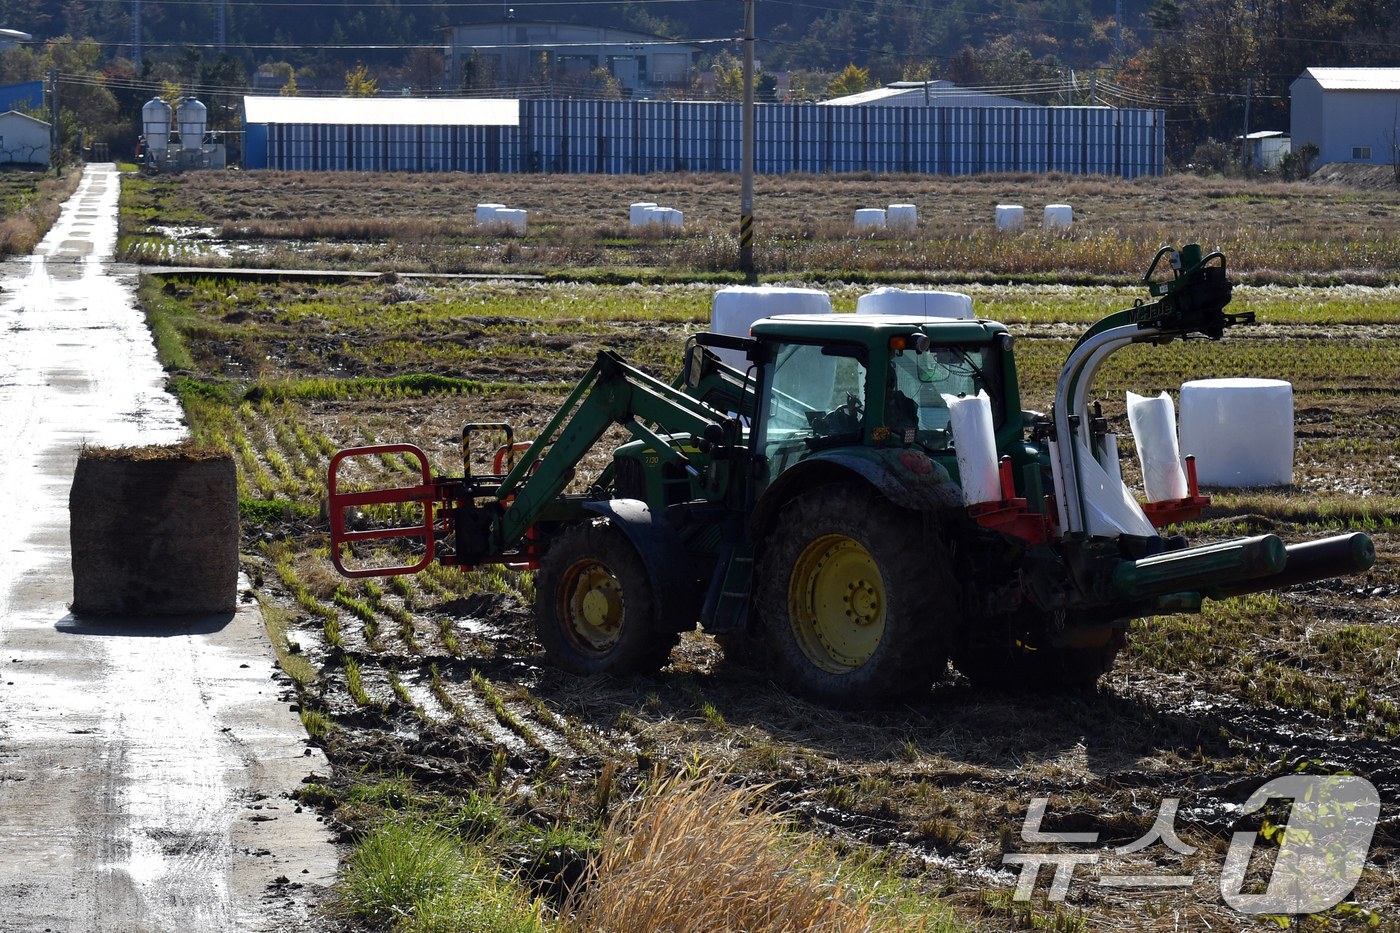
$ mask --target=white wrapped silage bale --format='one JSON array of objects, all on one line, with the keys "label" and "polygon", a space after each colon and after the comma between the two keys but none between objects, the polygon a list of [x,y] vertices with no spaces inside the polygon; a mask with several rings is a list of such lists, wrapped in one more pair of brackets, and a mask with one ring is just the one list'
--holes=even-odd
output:
[{"label": "white wrapped silage bale", "polygon": [[943,398],[949,411],[949,425],[952,432],[964,502],[968,506],[997,501],[1002,497],[989,395],[984,391],[971,398],[945,394]]},{"label": "white wrapped silage bale", "polygon": [[643,225],[648,222],[646,209],[651,208],[656,208],[658,205],[654,202],[635,202],[630,205],[629,212],[629,227],[636,228]]},{"label": "white wrapped silage bale", "polygon": [[1175,408],[1171,398],[1165,391],[1155,398],[1141,396],[1129,391],[1126,395],[1128,417],[1142,471],[1144,489],[1148,502],[1173,501],[1186,498],[1189,493],[1187,479],[1182,464],[1176,429]]},{"label": "white wrapped silage bale", "polygon": [[475,216],[477,225],[485,225],[494,222],[496,218],[495,215],[498,210],[505,209],[505,205],[497,203],[477,203]]},{"label": "white wrapped silage bale", "polygon": [[[762,318],[790,314],[828,314],[832,312],[830,297],[826,292],[816,289],[766,286],[731,286],[717,290],[713,299],[710,332],[748,338],[753,323]],[[749,365],[745,356],[741,351],[711,348],[728,365],[744,371]]]},{"label": "white wrapped silage bale", "polygon": [[1022,205],[997,204],[995,211],[995,222],[997,231],[1021,231],[1024,226],[1024,209]]},{"label": "white wrapped silage bale", "polygon": [[684,217],[683,212],[677,209],[671,208],[659,208],[657,212],[664,212],[660,219],[662,224],[669,230],[673,232],[679,232],[683,229]]},{"label": "white wrapped silage bale", "polygon": [[857,313],[895,314],[926,318],[959,319],[969,320],[974,317],[971,297],[958,292],[934,290],[904,289],[893,287],[882,287],[858,298]]},{"label": "white wrapped silage bale", "polygon": [[1292,384],[1281,380],[1250,378],[1223,378],[1192,381],[1182,384],[1180,398],[1180,452],[1195,457],[1198,482],[1202,485],[1246,487],[1289,485],[1293,480],[1294,423]]},{"label": "white wrapped silage bale", "polygon": [[1047,232],[1059,232],[1071,230],[1073,218],[1072,206],[1064,204],[1051,204],[1044,207],[1043,224],[1043,230]]},{"label": "white wrapped silage bale", "polygon": [[886,225],[888,229],[901,232],[915,232],[917,225],[917,206],[912,204],[892,204],[887,207],[886,220]]},{"label": "white wrapped silage bale", "polygon": [[495,211],[494,222],[508,227],[512,233],[522,236],[527,234],[527,223],[528,211],[521,209],[500,208]]},{"label": "white wrapped silage bale", "polygon": [[854,225],[856,230],[869,229],[884,229],[886,225],[886,214],[885,209],[873,208],[859,209],[855,212]]}]

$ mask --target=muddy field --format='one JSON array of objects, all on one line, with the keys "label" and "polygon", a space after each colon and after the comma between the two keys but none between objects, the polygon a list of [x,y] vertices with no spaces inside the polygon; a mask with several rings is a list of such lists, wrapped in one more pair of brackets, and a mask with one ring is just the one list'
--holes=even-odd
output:
[{"label": "muddy field", "polygon": [[[834,859],[863,866],[936,928],[1202,930],[1272,928],[1223,904],[1218,875],[1233,832],[1260,824],[1236,819],[1247,795],[1274,775],[1349,769],[1375,782],[1387,804],[1355,903],[1302,923],[1308,929],[1394,924],[1400,913],[1394,859],[1400,694],[1396,515],[1400,515],[1400,288],[1238,288],[1234,310],[1255,310],[1263,323],[1216,344],[1197,342],[1120,353],[1097,383],[1107,413],[1127,436],[1122,392],[1157,393],[1190,378],[1244,374],[1289,378],[1295,383],[1298,445],[1294,486],[1267,494],[1220,490],[1214,506],[1184,530],[1199,542],[1267,529],[1293,541],[1347,528],[1371,532],[1381,557],[1366,576],[1208,605],[1206,612],[1138,623],[1119,665],[1094,694],[1050,697],[973,690],[953,669],[926,697],[877,713],[837,713],[787,696],[759,672],[727,661],[711,637],[689,634],[656,677],[581,680],[548,667],[532,634],[532,573],[443,569],[373,583],[340,579],[329,565],[319,506],[330,452],[374,440],[418,443],[441,469],[452,469],[462,422],[509,420],[528,439],[602,347],[616,348],[653,374],[671,376],[687,334],[703,328],[713,287],[495,283],[263,284],[148,277],[140,294],[197,439],[233,448],[239,459],[247,562],[278,638],[290,697],[336,767],[303,795],[351,842],[398,812],[426,813],[472,837],[546,900],[579,874],[609,812],[654,771],[709,773],[764,787],[763,799],[817,838]],[[1017,335],[1025,407],[1047,408],[1056,369],[1087,322],[1132,301],[1134,289],[1032,285],[970,288],[980,314],[1006,321]],[[1003,853],[1054,850],[1022,843],[1021,824],[1033,797],[1051,799],[1044,830],[1099,832],[1099,846],[1124,846],[1148,832],[1163,798],[1181,798],[1176,831],[1196,852],[1183,858],[1159,846],[1080,869],[1064,903],[1047,901],[1048,867],[1031,902],[1015,902]],[[1119,874],[1193,874],[1186,889],[1123,891],[1098,882]],[[362,464],[354,478],[386,484],[411,480],[401,457]],[[861,287],[834,286],[836,309],[851,310]],[[1123,438],[1125,478],[1137,479],[1130,440]],[[1256,882],[1267,872],[1268,849],[1252,865]]]},{"label": "muddy field", "polygon": [[[1400,265],[1400,192],[1299,183],[1271,184],[1180,175],[1131,181],[1052,175],[991,175],[972,178],[861,175],[757,177],[758,264],[762,272],[836,278],[900,276],[958,280],[990,275],[1113,281],[1139,276],[1159,245],[1188,236],[1226,250],[1234,269],[1255,281],[1388,283]],[[524,271],[575,279],[605,277],[608,269],[657,275],[721,275],[737,269],[737,175],[588,176],[570,175],[384,175],[356,173],[221,172],[201,174],[197,184],[174,179],[131,179],[124,188],[122,259],[153,264],[261,266],[444,272]],[[915,202],[921,219],[913,235],[855,234],[851,222],[856,208]],[[654,201],[683,210],[687,229],[680,235],[638,234],[627,226],[627,204],[639,200]],[[474,226],[474,204],[495,201],[529,210],[529,236],[520,238]],[[1070,235],[1041,235],[1042,206],[1059,201],[1073,205],[1076,226]],[[992,231],[995,204],[1024,204],[1029,232],[1015,237]]]}]

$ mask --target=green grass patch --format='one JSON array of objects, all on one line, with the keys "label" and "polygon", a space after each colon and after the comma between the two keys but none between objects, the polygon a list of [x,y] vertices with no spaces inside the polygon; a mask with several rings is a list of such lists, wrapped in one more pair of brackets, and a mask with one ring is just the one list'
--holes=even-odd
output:
[{"label": "green grass patch", "polygon": [[301,719],[308,734],[314,739],[324,739],[334,729],[330,718],[320,711],[303,707],[301,714]]},{"label": "green grass patch", "polygon": [[240,518],[245,522],[254,525],[270,525],[286,521],[290,518],[303,519],[316,519],[319,515],[319,510],[314,506],[305,502],[295,502],[283,499],[263,500],[240,498],[239,503]]},{"label": "green grass patch", "polygon": [[496,862],[474,847],[465,844],[433,824],[406,817],[387,820],[364,836],[349,857],[338,890],[340,907],[350,916],[378,927],[409,933],[445,933],[468,930],[478,933],[532,933],[543,929],[542,904],[530,900],[521,888],[502,877]]}]

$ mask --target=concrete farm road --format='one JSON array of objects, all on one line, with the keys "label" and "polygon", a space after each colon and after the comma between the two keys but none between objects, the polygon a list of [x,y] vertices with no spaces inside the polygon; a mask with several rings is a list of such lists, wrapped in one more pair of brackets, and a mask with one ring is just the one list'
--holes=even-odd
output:
[{"label": "concrete farm road", "polygon": [[245,591],[237,613],[216,618],[80,620],[66,612],[72,593],[67,496],[82,443],[113,446],[173,442],[184,436],[178,404],[166,392],[149,331],[134,304],[134,280],[114,274],[119,176],[111,164],[87,166],[80,185],[34,256],[5,264],[0,283],[0,509],[5,537],[0,542],[0,929],[9,933],[201,933],[217,931],[293,930],[307,926],[307,901],[335,876],[335,852],[315,814],[287,797],[314,768],[326,769],[274,680],[274,658],[256,604]]}]

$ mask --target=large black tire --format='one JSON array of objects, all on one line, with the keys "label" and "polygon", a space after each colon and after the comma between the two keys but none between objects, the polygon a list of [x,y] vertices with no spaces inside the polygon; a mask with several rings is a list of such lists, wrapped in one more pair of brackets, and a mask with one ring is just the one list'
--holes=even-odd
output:
[{"label": "large black tire", "polygon": [[1043,626],[1037,626],[1035,631],[1015,632],[1009,629],[994,636],[984,632],[981,638],[964,641],[962,647],[954,652],[953,665],[978,689],[1014,692],[1074,693],[1093,690],[1102,676],[1111,671],[1121,650],[1126,646],[1126,633],[1119,628],[1103,634],[1101,642],[1076,647],[1051,645]]},{"label": "large black tire", "polygon": [[927,690],[946,670],[950,637],[961,623],[959,590],[935,515],[900,509],[870,489],[834,484],[804,493],[785,506],[763,546],[756,573],[756,596],[769,660],[778,679],[792,692],[824,704],[854,709],[882,705]]},{"label": "large black tire", "polygon": [[599,519],[574,526],[552,543],[542,561],[536,579],[536,634],[550,661],[560,668],[580,675],[653,673],[666,663],[680,636],[658,630],[652,586],[643,560],[627,536],[607,520]]}]

